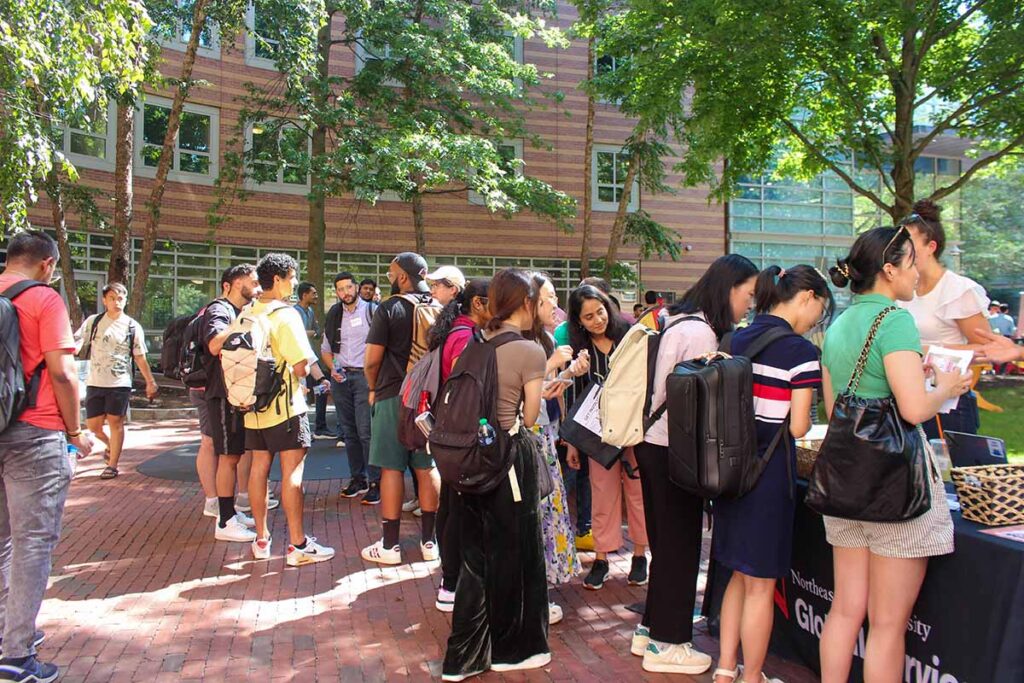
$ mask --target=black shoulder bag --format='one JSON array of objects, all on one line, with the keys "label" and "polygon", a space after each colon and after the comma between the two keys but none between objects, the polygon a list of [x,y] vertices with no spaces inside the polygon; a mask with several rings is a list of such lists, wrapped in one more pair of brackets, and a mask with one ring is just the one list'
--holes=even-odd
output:
[{"label": "black shoulder bag", "polygon": [[931,508],[928,456],[919,428],[902,420],[894,397],[875,399],[856,397],[856,393],[868,359],[870,349],[884,318],[898,308],[890,305],[875,317],[847,387],[836,399],[825,438],[810,477],[806,502],[809,507],[822,515],[869,522],[899,522],[919,517]]}]

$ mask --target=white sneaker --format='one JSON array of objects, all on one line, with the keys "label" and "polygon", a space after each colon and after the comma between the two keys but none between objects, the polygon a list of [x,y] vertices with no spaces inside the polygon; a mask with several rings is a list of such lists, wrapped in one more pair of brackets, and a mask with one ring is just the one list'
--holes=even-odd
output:
[{"label": "white sneaker", "polygon": [[269,537],[265,539],[257,539],[252,542],[252,553],[255,560],[265,560],[270,558],[271,554],[271,538]]},{"label": "white sneaker", "polygon": [[417,506],[412,512],[412,514],[416,517],[422,517],[423,513],[422,509],[417,505]]},{"label": "white sneaker", "polygon": [[345,448],[346,445],[344,441],[339,439],[336,443],[336,448]]},{"label": "white sneaker", "polygon": [[253,518],[241,512],[236,512],[235,518],[242,524],[250,529],[255,528],[255,522]]},{"label": "white sneaker", "polygon": [[650,633],[649,628],[639,624],[635,629],[633,633],[630,650],[632,655],[643,657],[648,645],[650,641]]},{"label": "white sneaker", "polygon": [[441,612],[451,613],[454,609],[455,593],[447,590],[442,587],[439,588],[435,606]]},{"label": "white sneaker", "polygon": [[400,546],[396,545],[392,548],[386,550],[383,545],[383,538],[377,542],[361,550],[361,556],[364,560],[381,564],[390,565],[397,565],[402,563]]},{"label": "white sneaker", "polygon": [[418,499],[413,499],[406,502],[402,505],[402,512],[412,512],[419,507]]},{"label": "white sneaker", "polygon": [[436,542],[432,541],[429,541],[425,543],[421,542],[420,545],[423,561],[428,562],[438,561],[439,557],[439,550]]},{"label": "white sneaker", "polygon": [[234,542],[251,542],[256,540],[256,533],[250,529],[239,520],[239,515],[229,519],[225,526],[221,527],[219,521],[215,521],[215,540]]},{"label": "white sneaker", "polygon": [[558,604],[551,602],[549,605],[549,625],[553,625],[558,623],[562,620],[564,616],[562,608]]},{"label": "white sneaker", "polygon": [[237,494],[235,501],[235,508],[237,512],[251,512],[251,507],[249,499],[247,494]]},{"label": "white sneaker", "polygon": [[496,663],[491,666],[491,671],[499,672],[535,669],[543,667],[550,663],[552,655],[548,652],[538,654],[516,663]]},{"label": "white sneaker", "polygon": [[305,548],[299,549],[293,545],[289,545],[286,557],[286,563],[290,566],[298,566],[330,560],[335,554],[334,548],[323,546],[316,542],[316,538],[307,536]]},{"label": "white sneaker", "polygon": [[207,498],[205,500],[203,511],[203,515],[208,517],[219,518],[219,503],[217,497]]},{"label": "white sneaker", "polygon": [[270,511],[276,509],[280,506],[280,501],[272,497],[268,497],[267,506],[267,510]]},{"label": "white sneaker", "polygon": [[678,673],[696,675],[706,672],[712,666],[712,657],[694,649],[691,643],[679,644],[667,644],[650,641],[644,654],[642,666],[645,671],[663,673]]},{"label": "white sneaker", "polygon": [[[781,679],[775,678],[770,678],[762,671],[762,679],[759,683],[785,683]],[[746,683],[746,679],[740,679],[737,683]]]},{"label": "white sneaker", "polygon": [[[236,502],[235,507],[237,512],[251,512],[251,506],[247,497],[245,497],[242,503],[243,499],[240,495]],[[276,509],[280,506],[280,501],[272,497],[268,496],[267,503],[267,509],[268,511]]]}]

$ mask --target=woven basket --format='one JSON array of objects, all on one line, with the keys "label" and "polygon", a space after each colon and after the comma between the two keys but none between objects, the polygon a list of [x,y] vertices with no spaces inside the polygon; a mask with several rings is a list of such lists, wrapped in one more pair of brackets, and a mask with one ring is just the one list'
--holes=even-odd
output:
[{"label": "woven basket", "polygon": [[796,448],[796,468],[798,477],[805,479],[809,479],[812,470],[819,453],[819,449],[821,444],[820,440],[804,442],[807,446],[799,445]]},{"label": "woven basket", "polygon": [[962,509],[962,516],[966,519],[990,526],[998,526],[1024,523],[1024,464],[1008,464],[952,468],[952,476]]}]

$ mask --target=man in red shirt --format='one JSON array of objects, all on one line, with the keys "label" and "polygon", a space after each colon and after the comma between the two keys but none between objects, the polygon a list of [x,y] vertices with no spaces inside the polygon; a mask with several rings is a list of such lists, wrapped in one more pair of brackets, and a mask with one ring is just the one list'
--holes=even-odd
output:
[{"label": "man in red shirt", "polygon": [[[52,552],[58,540],[65,501],[76,463],[68,453],[68,443],[77,447],[80,458],[89,454],[93,446],[92,438],[81,429],[77,373],[73,355],[75,344],[66,307],[60,295],[52,287],[38,286],[26,290],[12,301],[19,317],[21,358],[27,386],[34,369],[41,368],[36,399],[0,436],[0,627],[2,631],[0,677],[15,680],[53,681],[58,675],[57,666],[37,661],[34,650],[44,636],[34,628],[51,568]],[[8,242],[6,268],[0,276],[0,294],[25,279],[48,283],[52,280],[59,258],[55,241],[40,230],[16,233]]]}]

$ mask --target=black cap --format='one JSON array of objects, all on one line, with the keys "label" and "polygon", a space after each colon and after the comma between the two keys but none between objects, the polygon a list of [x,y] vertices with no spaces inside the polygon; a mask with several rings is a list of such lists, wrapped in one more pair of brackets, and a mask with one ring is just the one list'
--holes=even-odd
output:
[{"label": "black cap", "polygon": [[392,262],[397,264],[409,277],[412,284],[417,284],[424,280],[428,272],[428,266],[426,260],[419,254],[412,252],[402,252],[395,257]]}]

